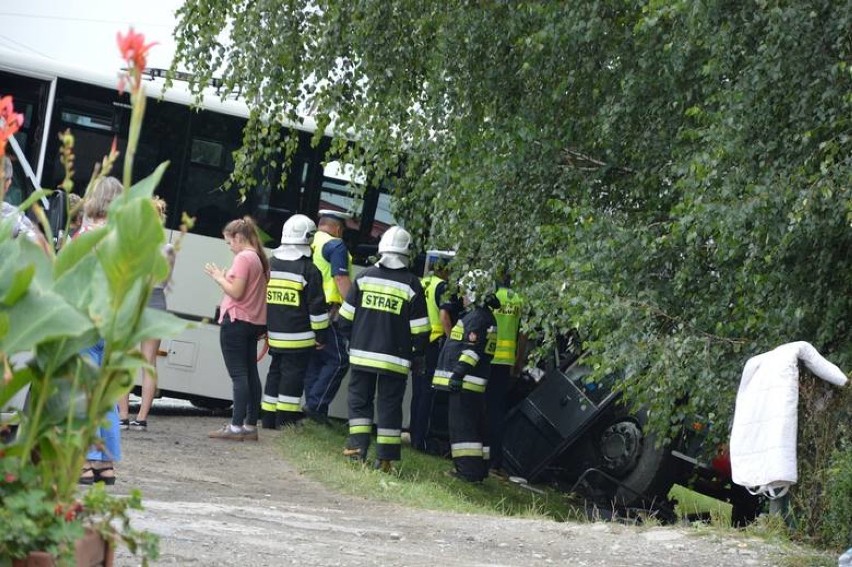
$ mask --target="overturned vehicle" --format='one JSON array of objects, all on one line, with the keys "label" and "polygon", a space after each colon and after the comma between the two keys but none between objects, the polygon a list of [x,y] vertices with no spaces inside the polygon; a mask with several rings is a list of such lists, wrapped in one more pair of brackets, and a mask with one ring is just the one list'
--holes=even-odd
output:
[{"label": "overturned vehicle", "polygon": [[610,376],[601,382],[589,382],[586,378],[592,372],[583,363],[583,358],[565,349],[556,349],[554,356],[536,369],[537,375],[524,377],[532,390],[511,408],[507,416],[503,444],[503,467],[517,482],[546,483],[580,495],[600,510],[621,515],[630,515],[631,511],[652,510],[662,519],[675,519],[669,494],[675,483],[732,505],[732,524],[742,525],[754,519],[760,511],[762,501],[731,481],[730,460],[724,450],[706,460],[705,425],[699,422],[685,424],[679,436],[668,444],[658,444],[655,436],[646,430],[646,415],[644,411],[631,411],[613,389],[617,376]]}]

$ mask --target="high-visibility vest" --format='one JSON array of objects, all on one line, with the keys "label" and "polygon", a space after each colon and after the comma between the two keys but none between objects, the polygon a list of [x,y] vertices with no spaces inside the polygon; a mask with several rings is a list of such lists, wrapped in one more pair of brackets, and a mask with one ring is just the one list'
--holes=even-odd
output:
[{"label": "high-visibility vest", "polygon": [[496,295],[501,304],[500,308],[494,311],[495,318],[497,322],[497,345],[495,355],[492,363],[502,365],[514,365],[516,360],[517,343],[520,324],[520,316],[523,303],[522,297],[509,288],[501,287],[497,290]]},{"label": "high-visibility vest", "polygon": [[[331,241],[339,239],[321,230],[316,232],[311,246],[313,251],[312,258],[314,263],[320,271],[323,281],[323,289],[326,300],[329,304],[342,304],[344,300],[340,293],[331,271],[332,269],[330,262],[324,258],[322,251],[325,244]],[[351,278],[352,271],[352,256],[347,251],[348,263],[348,271]]]},{"label": "high-visibility vest", "polygon": [[430,324],[430,336],[429,341],[432,343],[444,335],[444,330],[440,318],[440,308],[437,302],[436,292],[439,285],[445,281],[441,278],[434,275],[430,275],[421,280],[424,290],[427,307],[427,312]]}]

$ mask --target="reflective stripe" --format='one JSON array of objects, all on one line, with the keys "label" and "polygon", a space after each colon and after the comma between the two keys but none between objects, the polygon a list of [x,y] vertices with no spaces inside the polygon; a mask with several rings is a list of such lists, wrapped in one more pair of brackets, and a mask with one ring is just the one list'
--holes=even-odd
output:
[{"label": "reflective stripe", "polygon": [[352,305],[345,301],[340,308],[339,311],[340,316],[350,321],[354,320],[355,309]]},{"label": "reflective stripe", "polygon": [[292,333],[268,332],[268,340],[270,347],[279,348],[300,348],[311,347],[316,344],[314,331],[305,331],[307,332]]},{"label": "reflective stripe", "polygon": [[402,374],[407,374],[410,367],[410,361],[403,358],[382,353],[378,353],[356,349],[351,349],[349,353],[350,357],[350,363],[352,364],[388,370]]},{"label": "reflective stripe", "polygon": [[456,443],[451,445],[451,455],[453,458],[464,457],[482,457],[483,451],[483,445],[480,443],[473,443],[467,442],[465,443]]},{"label": "reflective stripe", "polygon": [[326,329],[330,326],[330,319],[328,313],[324,313],[319,315],[309,315],[311,327],[314,331]]},{"label": "reflective stripe", "polygon": [[302,409],[299,400],[295,403],[281,402],[283,401],[279,400],[276,405],[277,411],[285,411],[295,413],[301,413]]},{"label": "reflective stripe", "polygon": [[279,395],[277,399],[277,403],[299,404],[301,400],[301,397]]},{"label": "reflective stripe", "polygon": [[466,349],[462,351],[462,355],[465,355],[473,359],[477,362],[480,360],[478,353],[471,349]]},{"label": "reflective stripe", "polygon": [[[281,280],[302,284],[301,287],[295,288],[293,289],[301,289],[307,284],[307,280],[300,274],[290,272],[280,271],[270,271],[270,281]],[[284,287],[290,287],[288,286],[281,286]]]},{"label": "reflective stripe", "polygon": [[480,377],[468,375],[464,377],[462,387],[462,389],[473,392],[481,393],[485,392],[488,380]]},{"label": "reflective stripe", "polygon": [[349,420],[349,434],[372,434],[372,419],[368,418],[354,418]]},{"label": "reflective stripe", "polygon": [[378,428],[377,431],[377,443],[384,444],[401,444],[401,429],[394,429]]},{"label": "reflective stripe", "polygon": [[[410,285],[392,280],[367,276],[358,279],[358,288],[364,290],[377,291],[381,293],[386,293],[390,295],[395,295],[403,299],[410,300],[415,294],[414,290]],[[391,288],[393,291],[386,289],[377,289],[380,288]]]},{"label": "reflective stripe", "polygon": [[269,396],[264,394],[262,398],[261,409],[265,411],[269,411],[273,412],[276,411],[276,406],[278,399],[273,396]]},{"label": "reflective stripe", "polygon": [[432,329],[429,323],[429,319],[425,317],[413,320],[410,320],[410,326],[412,334],[418,334],[428,332]]},{"label": "reflective stripe", "polygon": [[435,386],[448,387],[451,375],[451,373],[447,371],[441,370],[435,370],[432,380],[432,385]]},{"label": "reflective stripe", "polygon": [[486,446],[483,446],[482,453],[482,458],[486,460],[490,460],[490,447]]},{"label": "reflective stripe", "polygon": [[477,353],[471,350],[464,350],[459,356],[459,361],[470,365],[471,366],[476,366],[479,360],[479,357]]}]

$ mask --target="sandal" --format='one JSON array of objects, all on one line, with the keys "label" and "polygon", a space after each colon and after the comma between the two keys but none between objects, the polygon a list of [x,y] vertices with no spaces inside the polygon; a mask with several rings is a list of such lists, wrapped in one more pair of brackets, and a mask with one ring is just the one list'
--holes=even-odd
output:
[{"label": "sandal", "polygon": [[85,485],[92,485],[95,481],[97,473],[96,473],[94,468],[86,464],[82,469],[81,475],[78,480],[78,484]]},{"label": "sandal", "polygon": [[116,480],[115,474],[113,466],[106,466],[101,468],[93,468],[92,470],[94,474],[94,482],[102,482],[106,485],[114,485]]}]

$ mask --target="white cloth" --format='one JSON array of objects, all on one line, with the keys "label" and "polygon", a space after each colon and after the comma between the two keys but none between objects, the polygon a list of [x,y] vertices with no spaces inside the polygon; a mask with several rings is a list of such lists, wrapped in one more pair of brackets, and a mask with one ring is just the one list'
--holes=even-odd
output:
[{"label": "white cloth", "polygon": [[756,494],[760,493],[772,497],[782,496],[792,484],[797,483],[797,464],[796,457],[799,360],[818,377],[837,386],[844,386],[849,380],[839,368],[821,356],[813,346],[806,342],[801,341],[782,345],[769,352],[758,355],[748,360],[744,368],[738,392],[730,442],[730,452],[733,481]]},{"label": "white cloth", "polygon": [[272,255],[277,258],[283,260],[296,260],[302,257],[311,257],[311,248],[307,245],[283,244],[272,252]]},{"label": "white cloth", "polygon": [[409,263],[409,257],[395,253],[389,253],[387,252],[382,254],[376,265],[380,265],[390,269],[399,269],[406,268]]}]

